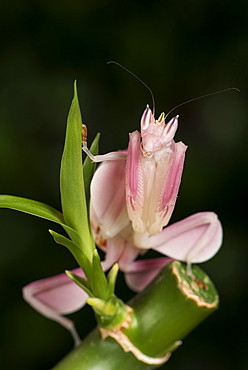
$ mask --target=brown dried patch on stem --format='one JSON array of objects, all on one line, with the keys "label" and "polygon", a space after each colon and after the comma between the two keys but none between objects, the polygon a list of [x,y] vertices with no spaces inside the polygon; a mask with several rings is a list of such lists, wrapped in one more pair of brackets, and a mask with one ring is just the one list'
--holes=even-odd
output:
[{"label": "brown dried patch on stem", "polygon": [[200,288],[202,288],[207,291],[209,288],[209,286],[200,279],[198,277],[194,276],[193,279]]},{"label": "brown dried patch on stem", "polygon": [[[122,329],[129,329],[132,319],[131,314],[134,310],[130,307],[126,305],[127,311],[126,319],[118,326],[110,330],[103,328],[99,327],[101,335],[103,341],[108,337],[115,339],[125,352],[130,352],[140,361],[147,364],[152,365],[160,365],[168,361],[172,353],[167,353],[164,357],[158,358],[150,357],[141,352],[130,340],[127,335],[123,333]],[[179,346],[182,342],[176,342],[174,346]]]},{"label": "brown dried patch on stem", "polygon": [[191,286],[185,279],[184,280],[180,274],[176,264],[175,263],[172,267],[172,272],[175,276],[177,279],[178,283],[178,287],[182,292],[185,296],[185,297],[194,301],[198,307],[205,307],[209,309],[214,309],[218,303],[218,298],[216,299],[212,302],[211,303],[207,302],[201,297],[196,293],[202,288],[207,291],[209,288],[207,281],[203,281],[199,279],[200,278],[193,276]]}]

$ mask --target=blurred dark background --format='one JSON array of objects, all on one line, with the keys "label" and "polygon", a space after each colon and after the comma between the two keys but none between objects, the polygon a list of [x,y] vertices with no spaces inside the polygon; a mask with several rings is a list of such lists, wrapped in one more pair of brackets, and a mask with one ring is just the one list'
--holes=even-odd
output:
[{"label": "blurred dark background", "polygon": [[[101,153],[127,147],[128,133],[139,128],[140,117],[147,103],[152,104],[149,92],[135,79],[117,66],[105,64],[111,59],[119,62],[143,79],[154,92],[156,103],[156,116],[191,98],[231,87],[238,87],[242,93],[233,91],[213,96],[178,108],[173,114],[180,114],[180,125],[175,139],[189,145],[180,194],[172,221],[176,221],[198,211],[213,210],[219,215],[224,227],[224,242],[221,250],[214,259],[202,265],[215,283],[221,298],[220,309],[184,340],[183,346],[176,351],[165,368],[169,370],[224,370],[248,368],[247,321],[247,194],[248,72],[248,2],[244,0],[170,1],[121,1],[101,0],[19,1],[0,1],[0,192],[27,197],[42,201],[60,209],[59,192],[59,169],[65,131],[66,119],[72,97],[73,80],[77,79],[82,112],[89,129],[89,142],[99,130],[101,134]],[[21,288],[32,281],[53,275],[76,266],[74,260],[66,250],[54,243],[47,230],[54,224],[9,210],[1,210],[0,286],[1,304],[0,331],[1,335],[0,356],[3,369],[34,370],[45,370],[50,368],[72,348],[73,344],[69,333],[57,324],[42,317],[22,300]],[[91,311],[87,307],[71,316],[76,322],[80,333],[84,335],[95,325]],[[124,287],[120,276],[119,294],[127,299],[133,294]]]}]

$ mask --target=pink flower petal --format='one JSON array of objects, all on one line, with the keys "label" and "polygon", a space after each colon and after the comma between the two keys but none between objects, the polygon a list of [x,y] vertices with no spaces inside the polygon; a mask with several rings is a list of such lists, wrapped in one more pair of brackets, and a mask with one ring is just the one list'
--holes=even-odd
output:
[{"label": "pink flower petal", "polygon": [[[60,315],[67,314],[77,311],[86,304],[87,294],[64,273],[62,274],[33,282],[23,288],[23,297],[31,306],[44,316],[57,322],[70,331],[77,345],[80,341],[77,333],[72,321]],[[78,275],[85,277],[80,267],[72,271]]]},{"label": "pink flower petal", "polygon": [[117,237],[112,238],[107,240],[106,242],[106,246],[105,253],[106,251],[105,260],[106,262],[112,265],[120,260],[123,253],[124,253],[125,249],[125,240],[122,238],[117,236]]},{"label": "pink flower petal", "polygon": [[208,260],[214,256],[217,253],[221,246],[222,240],[222,226],[215,213],[211,212],[201,212],[193,215],[183,220],[166,227],[160,234],[146,238],[142,241],[146,246],[147,248],[151,248],[172,258],[189,263],[200,263]]},{"label": "pink flower petal", "polygon": [[157,275],[165,265],[173,260],[170,258],[163,257],[159,258],[152,259],[135,261],[126,266],[125,270],[125,279],[128,286],[134,291],[139,292],[146,288],[150,283]]},{"label": "pink flower petal", "polygon": [[[39,280],[29,284],[23,288],[23,298],[37,311],[44,316],[57,322],[70,331],[74,339],[76,345],[80,344],[80,339],[72,321],[61,315],[73,313],[85,305],[88,295],[74,282],[64,273],[48,278]],[[104,271],[108,270],[112,265],[111,261],[102,261],[102,266]],[[81,268],[78,268],[71,271],[76,275],[86,278]]]},{"label": "pink flower petal", "polygon": [[147,260],[134,261],[142,251],[141,249],[136,247],[131,243],[129,243],[120,237],[117,237],[107,240],[106,257],[105,262],[109,264],[113,264],[117,262],[121,271],[125,273],[125,277],[127,284],[132,290],[136,291],[140,291],[144,289],[153,279],[166,264],[172,260],[169,258],[159,258]]},{"label": "pink flower petal", "polygon": [[117,236],[106,241],[106,254],[104,263],[109,266],[110,266],[117,262],[121,271],[126,271],[126,266],[133,262],[134,259],[140,254],[141,250],[133,245],[133,244],[126,241],[124,237]]},{"label": "pink flower petal", "polygon": [[125,174],[126,160],[117,160],[115,161],[107,161],[100,165],[92,179],[91,186],[91,211],[95,222],[98,221],[98,225],[95,225],[94,229],[98,226],[101,230],[101,236],[104,238],[109,238],[114,236],[129,223],[126,207],[125,192]]}]

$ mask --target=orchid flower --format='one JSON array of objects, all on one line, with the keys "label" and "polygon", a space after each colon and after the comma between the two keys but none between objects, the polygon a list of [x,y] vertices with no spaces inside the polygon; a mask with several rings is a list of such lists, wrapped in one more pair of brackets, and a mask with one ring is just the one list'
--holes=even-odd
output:
[{"label": "orchid flower", "polygon": [[[166,227],[159,233],[155,235],[151,235],[147,231],[142,234],[134,230],[131,222],[128,217],[127,207],[124,203],[123,198],[125,195],[125,165],[124,161],[109,161],[102,164],[96,172],[92,180],[91,187],[91,224],[96,244],[106,252],[106,261],[111,264],[118,262],[121,271],[125,273],[127,283],[133,290],[138,291],[143,290],[166,264],[172,259],[176,259],[185,262],[190,266],[193,263],[200,263],[206,261],[214,256],[220,248],[222,240],[222,228],[216,214],[212,212],[201,212]],[[135,261],[139,254],[143,254],[150,248],[168,257],[157,258],[149,260],[141,260]],[[117,190],[119,195],[117,200],[115,196]]]},{"label": "orchid flower", "polygon": [[[88,296],[85,291],[78,286],[69,276],[71,272],[77,275],[77,276],[85,278],[85,275],[81,268],[77,268],[70,272],[64,273],[36,281],[29,284],[23,288],[23,298],[37,311],[44,316],[57,322],[68,330],[69,330],[74,340],[76,346],[80,344],[80,338],[72,321],[64,316],[77,311],[83,307],[86,303]],[[104,271],[108,270],[111,266],[105,260],[102,265]]]},{"label": "orchid flower", "polygon": [[[91,195],[90,216],[92,229],[96,244],[106,252],[106,258],[102,263],[103,271],[107,270],[117,261],[120,268],[124,272],[127,284],[135,291],[140,291],[144,289],[165,265],[173,259],[177,259],[188,264],[207,261],[219,250],[222,239],[222,228],[217,216],[211,212],[202,212],[189,217],[172,225],[165,227],[168,223],[174,208],[180,184],[186,147],[182,142],[175,143],[173,139],[178,125],[178,116],[174,118],[166,125],[164,113],[156,121],[151,111],[147,106],[141,119],[141,134],[137,131],[131,133],[128,149],[124,151],[109,153],[105,155],[93,156],[83,141],[83,149],[94,162],[103,162],[96,171],[91,184]],[[86,302],[86,295],[65,273],[51,278],[38,281],[28,285],[23,289],[24,299],[43,315],[56,321],[71,331],[77,344],[79,340],[73,323],[62,315],[74,312],[83,306]],[[167,257],[144,260],[136,260],[137,256],[144,254],[149,249],[156,250]],[[81,269],[76,269],[73,272],[84,277]]]}]

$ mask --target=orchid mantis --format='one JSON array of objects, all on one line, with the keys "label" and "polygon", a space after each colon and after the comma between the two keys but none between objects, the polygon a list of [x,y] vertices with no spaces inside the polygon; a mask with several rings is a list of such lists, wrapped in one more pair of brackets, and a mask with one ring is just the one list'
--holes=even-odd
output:
[{"label": "orchid mantis", "polygon": [[158,234],[168,223],[174,208],[181,180],[185,154],[187,147],[181,142],[175,143],[173,139],[178,126],[178,115],[165,124],[165,116],[163,112],[156,121],[153,114],[148,105],[141,118],[141,134],[137,131],[130,134],[129,146],[126,152],[112,152],[104,155],[92,156],[87,147],[85,130],[83,137],[83,149],[88,156],[95,162],[111,161],[116,160],[126,160],[126,202],[129,219],[131,220],[134,231],[142,234],[147,232],[151,235]]}]

